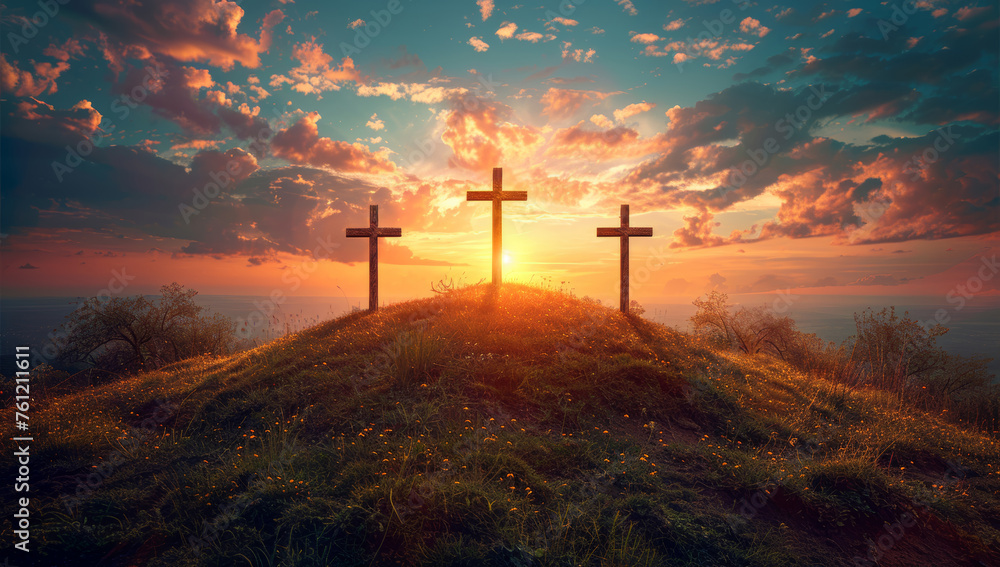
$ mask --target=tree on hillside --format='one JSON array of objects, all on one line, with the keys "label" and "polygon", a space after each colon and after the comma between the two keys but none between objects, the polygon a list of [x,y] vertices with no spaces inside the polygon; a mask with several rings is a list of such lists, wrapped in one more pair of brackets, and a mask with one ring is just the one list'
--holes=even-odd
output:
[{"label": "tree on hillside", "polygon": [[812,370],[822,365],[823,359],[829,355],[829,348],[817,335],[800,332],[790,317],[777,315],[765,305],[754,307],[741,307],[733,312],[727,294],[712,290],[705,299],[698,298],[693,303],[699,310],[690,318],[696,333],[709,337],[721,345],[753,355],[770,354],[805,370]]},{"label": "tree on hillside", "polygon": [[129,373],[156,368],[189,357],[207,353],[218,354],[229,352],[235,347],[235,322],[219,314],[203,314],[204,308],[195,304],[193,300],[198,291],[185,289],[179,283],[161,286],[161,295],[158,301],[142,296],[102,298],[94,297],[87,300],[69,316],[64,326],[70,338],[59,359],[63,365],[91,367],[117,373]]},{"label": "tree on hillside", "polygon": [[988,359],[963,357],[951,354],[937,344],[936,339],[949,331],[942,324],[927,328],[905,314],[900,318],[892,307],[876,312],[869,308],[859,314],[855,314],[856,334],[847,340],[847,350],[868,385],[900,392],[906,389],[930,390],[935,395],[953,398],[965,392],[982,388],[989,384]]},{"label": "tree on hillside", "polygon": [[727,294],[716,291],[711,291],[705,300],[698,298],[692,302],[698,309],[695,315],[690,318],[696,333],[715,337],[729,346],[733,346],[733,338],[731,328],[731,322],[729,310],[733,305],[727,303],[728,299]]}]

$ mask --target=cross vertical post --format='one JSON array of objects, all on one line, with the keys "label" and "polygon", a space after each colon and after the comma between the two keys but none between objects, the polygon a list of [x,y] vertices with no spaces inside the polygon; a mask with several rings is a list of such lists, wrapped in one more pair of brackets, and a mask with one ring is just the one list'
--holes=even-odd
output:
[{"label": "cross vertical post", "polygon": [[378,242],[377,238],[378,216],[378,209],[377,205],[370,205],[370,212],[369,261],[369,310],[373,311],[377,310],[378,302]]},{"label": "cross vertical post", "polygon": [[[492,255],[492,281],[498,284],[502,281],[502,199],[493,199],[492,204],[492,242],[493,246]],[[502,191],[502,168],[494,168],[493,173],[492,190],[494,194]]]},{"label": "cross vertical post", "polygon": [[376,311],[378,307],[378,237],[401,237],[401,228],[378,227],[378,205],[370,205],[370,223],[368,228],[346,228],[346,237],[360,237],[369,239],[369,311]]},{"label": "cross vertical post", "polygon": [[[621,236],[620,241],[620,308],[623,313],[627,313],[629,308],[629,276],[630,272],[629,259],[629,236]],[[623,204],[620,211],[620,226],[624,229],[629,228],[629,205]]]},{"label": "cross vertical post", "polygon": [[492,191],[467,191],[467,201],[492,201],[492,284],[499,286],[502,281],[502,201],[527,201],[527,191],[502,191],[502,168],[493,168],[493,178]]},{"label": "cross vertical post", "polygon": [[629,205],[623,204],[620,211],[620,227],[597,228],[597,237],[620,237],[620,309],[622,313],[628,313],[629,309],[629,237],[653,237],[653,227],[630,227],[629,214]]}]

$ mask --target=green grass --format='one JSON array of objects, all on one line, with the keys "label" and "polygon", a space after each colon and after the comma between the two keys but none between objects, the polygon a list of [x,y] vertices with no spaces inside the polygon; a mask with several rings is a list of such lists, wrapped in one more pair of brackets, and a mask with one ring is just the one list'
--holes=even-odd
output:
[{"label": "green grass", "polygon": [[[900,406],[897,400],[875,391],[849,390],[802,374],[775,360],[725,352],[653,323],[549,291],[508,284],[498,294],[486,285],[341,318],[239,355],[188,360],[127,380],[34,403],[32,476],[46,481],[33,486],[33,554],[45,564],[162,565],[853,565],[902,513],[913,513],[918,521],[879,558],[883,565],[911,564],[915,551],[930,549],[927,562],[942,565],[997,561],[1000,539],[995,518],[1000,517],[997,439]],[[4,514],[13,514],[12,499],[4,497]],[[63,494],[78,498],[69,508]]]}]

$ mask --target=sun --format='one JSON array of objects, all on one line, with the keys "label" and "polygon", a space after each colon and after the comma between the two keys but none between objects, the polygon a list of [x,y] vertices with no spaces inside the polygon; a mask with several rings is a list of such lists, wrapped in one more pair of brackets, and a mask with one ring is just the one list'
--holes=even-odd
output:
[{"label": "sun", "polygon": [[502,263],[506,265],[507,265],[511,264],[512,260],[512,258],[510,254],[506,252],[503,252],[502,257]]}]

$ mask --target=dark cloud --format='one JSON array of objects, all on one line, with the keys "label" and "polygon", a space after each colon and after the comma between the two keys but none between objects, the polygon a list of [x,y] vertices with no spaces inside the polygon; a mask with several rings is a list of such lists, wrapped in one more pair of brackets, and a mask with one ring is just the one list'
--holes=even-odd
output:
[{"label": "dark cloud", "polygon": [[[265,260],[278,253],[309,254],[322,243],[334,242],[331,258],[350,263],[368,258],[364,246],[345,246],[344,228],[366,225],[369,203],[380,204],[384,220],[415,228],[435,221],[427,206],[429,186],[395,195],[385,187],[308,167],[294,166],[261,171],[254,156],[241,149],[200,151],[187,168],[163,159],[144,149],[122,146],[95,147],[75,128],[66,127],[77,119],[72,113],[52,115],[47,121],[38,121],[30,139],[20,136],[26,131],[16,113],[17,101],[4,102],[0,183],[4,187],[0,212],[5,230],[14,233],[24,229],[100,231],[132,229],[152,236],[188,242],[172,253],[184,255],[243,256]],[[384,246],[384,262],[440,264],[415,257],[403,243]],[[91,148],[58,180],[50,164],[66,161],[66,143]]]},{"label": "dark cloud", "polygon": [[[995,6],[964,13],[959,23],[936,34],[926,24],[940,25],[921,10],[906,27],[884,39],[850,30],[784,75],[786,83],[777,89],[751,80],[722,90],[691,106],[670,108],[661,155],[634,168],[624,179],[631,202],[657,207],[694,209],[684,217],[685,225],[674,233],[673,247],[716,246],[779,237],[803,238],[824,235],[843,245],[981,235],[1000,231],[1000,197],[997,192],[1000,110],[995,51],[988,47],[1000,43]],[[816,136],[831,120],[856,120],[861,117],[869,123],[896,126],[903,121],[925,126],[925,135],[904,138],[878,135],[867,144],[854,144]],[[757,197],[768,191],[782,201],[775,219],[725,235],[714,234],[716,214]],[[836,15],[828,5],[822,3],[807,10],[787,9],[778,18],[782,23],[809,26]],[[795,50],[787,50],[769,58],[766,65],[736,79],[763,76],[796,60]],[[821,105],[810,99],[818,89],[827,95]],[[918,41],[912,39],[917,33],[937,36]],[[717,185],[704,189],[706,178]]]},{"label": "dark cloud", "polygon": [[742,81],[748,79],[760,78],[790,65],[795,61],[796,56],[799,52],[797,48],[790,47],[784,52],[771,56],[766,59],[766,65],[757,68],[747,73],[736,73],[733,77],[733,81]]}]

